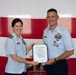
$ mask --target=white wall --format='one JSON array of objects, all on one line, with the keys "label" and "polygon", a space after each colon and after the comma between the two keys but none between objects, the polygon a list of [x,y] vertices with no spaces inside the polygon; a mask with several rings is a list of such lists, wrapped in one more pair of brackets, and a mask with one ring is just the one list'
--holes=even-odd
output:
[{"label": "white wall", "polygon": [[49,8],[53,7],[51,8],[56,8],[58,10],[59,14],[63,15],[66,14],[68,15],[69,13],[72,17],[76,17],[76,9],[75,11],[76,4],[76,0],[0,0],[0,15],[2,16],[17,15],[30,15],[32,19],[33,18],[45,18],[46,16],[46,12]]}]

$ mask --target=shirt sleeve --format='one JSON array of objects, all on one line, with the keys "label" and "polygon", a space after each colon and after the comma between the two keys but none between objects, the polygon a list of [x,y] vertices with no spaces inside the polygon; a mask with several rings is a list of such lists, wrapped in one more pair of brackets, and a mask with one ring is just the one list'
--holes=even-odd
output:
[{"label": "shirt sleeve", "polygon": [[43,34],[43,43],[45,43],[44,40],[44,31]]},{"label": "shirt sleeve", "polygon": [[6,55],[11,54],[16,54],[15,44],[13,40],[9,38],[8,38],[5,43],[5,49]]},{"label": "shirt sleeve", "polygon": [[47,38],[48,32],[47,28],[46,28],[43,33],[43,43],[47,44],[47,40],[49,40]]},{"label": "shirt sleeve", "polygon": [[64,35],[63,39],[65,48],[67,51],[72,50],[74,50],[73,42],[70,34],[67,30],[64,32]]}]

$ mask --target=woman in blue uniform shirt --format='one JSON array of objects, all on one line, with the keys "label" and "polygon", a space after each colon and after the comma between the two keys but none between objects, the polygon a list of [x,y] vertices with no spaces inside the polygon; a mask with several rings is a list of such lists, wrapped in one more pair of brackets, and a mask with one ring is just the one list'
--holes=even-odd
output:
[{"label": "woman in blue uniform shirt", "polygon": [[38,63],[34,61],[30,61],[32,62],[25,60],[26,53],[31,49],[33,44],[32,44],[28,47],[26,49],[26,44],[21,35],[21,34],[23,27],[23,23],[19,18],[15,18],[12,22],[12,28],[13,32],[12,33],[10,37],[9,35],[9,39],[8,37],[5,44],[5,49],[7,57],[8,57],[8,61],[5,69],[5,75],[27,75],[25,74],[26,72],[26,65],[25,64],[37,65]]}]

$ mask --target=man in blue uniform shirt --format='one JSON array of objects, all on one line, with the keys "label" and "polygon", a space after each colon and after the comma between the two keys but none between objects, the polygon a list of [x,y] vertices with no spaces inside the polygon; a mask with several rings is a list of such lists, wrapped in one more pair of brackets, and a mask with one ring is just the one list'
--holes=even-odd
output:
[{"label": "man in blue uniform shirt", "polygon": [[45,66],[46,72],[47,75],[68,75],[68,67],[66,59],[67,58],[72,55],[74,54],[74,49],[72,40],[69,32],[67,32],[69,31],[59,26],[57,22],[59,18],[57,11],[58,10],[51,8],[53,9],[49,9],[47,12],[47,17],[46,18],[47,20],[49,25],[44,31],[43,36],[43,40],[46,45],[47,43],[48,51],[48,61],[47,61]]}]

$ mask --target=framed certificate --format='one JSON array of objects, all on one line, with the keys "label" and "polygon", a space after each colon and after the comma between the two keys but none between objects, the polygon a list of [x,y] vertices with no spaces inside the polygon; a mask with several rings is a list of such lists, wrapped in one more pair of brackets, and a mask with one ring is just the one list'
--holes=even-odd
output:
[{"label": "framed certificate", "polygon": [[44,44],[37,44],[33,45],[33,60],[40,63],[48,61],[47,60],[47,46]]}]

